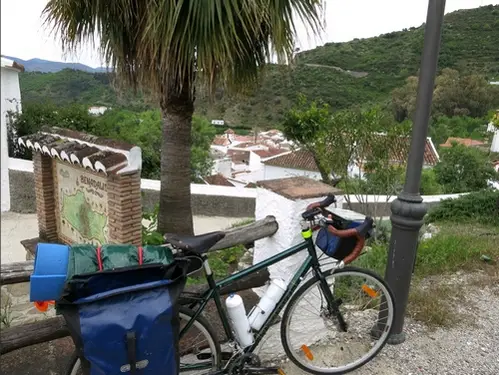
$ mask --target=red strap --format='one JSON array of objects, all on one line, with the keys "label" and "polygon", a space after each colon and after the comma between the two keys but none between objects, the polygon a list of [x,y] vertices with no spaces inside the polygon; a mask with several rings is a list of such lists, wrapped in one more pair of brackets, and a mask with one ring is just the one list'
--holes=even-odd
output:
[{"label": "red strap", "polygon": [[97,259],[98,263],[99,271],[102,271],[103,269],[102,259],[101,254],[101,248],[99,245],[96,250]]},{"label": "red strap", "polygon": [[143,249],[142,247],[138,247],[138,255],[139,265],[142,265],[143,263]]}]

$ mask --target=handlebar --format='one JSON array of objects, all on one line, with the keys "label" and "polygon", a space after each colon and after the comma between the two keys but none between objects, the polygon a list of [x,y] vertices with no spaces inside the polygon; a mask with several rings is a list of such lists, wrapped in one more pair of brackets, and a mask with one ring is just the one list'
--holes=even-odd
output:
[{"label": "handlebar", "polygon": [[327,207],[336,202],[336,198],[333,194],[329,194],[323,201],[312,203],[308,206],[306,210],[302,215],[303,219],[307,220],[311,220],[317,215],[321,213],[322,213],[323,209]]}]

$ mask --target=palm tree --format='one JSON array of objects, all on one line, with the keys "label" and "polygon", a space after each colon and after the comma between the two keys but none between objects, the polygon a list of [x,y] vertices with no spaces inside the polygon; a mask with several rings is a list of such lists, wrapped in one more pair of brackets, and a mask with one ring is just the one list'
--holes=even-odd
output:
[{"label": "palm tree", "polygon": [[281,62],[287,61],[293,52],[295,31],[294,16],[298,17],[316,33],[320,30],[321,0],[115,0],[111,1],[95,0],[49,0],[43,12],[44,20],[61,39],[64,51],[72,52],[85,43],[99,39],[101,53],[108,66],[114,69],[121,81],[133,87],[141,87],[154,94],[162,111],[163,125],[163,137],[161,151],[161,186],[158,230],[162,232],[193,233],[190,193],[190,175],[191,122],[194,110],[195,92],[195,80],[213,94],[216,84],[232,89],[238,90],[255,83],[261,67],[274,56]]}]

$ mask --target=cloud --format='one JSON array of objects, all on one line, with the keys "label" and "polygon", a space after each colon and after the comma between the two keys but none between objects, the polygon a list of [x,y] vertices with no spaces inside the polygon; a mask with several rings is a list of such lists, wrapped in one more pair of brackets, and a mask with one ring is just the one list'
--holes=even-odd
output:
[{"label": "cloud", "polygon": [[[365,38],[414,26],[419,26],[425,22],[428,0],[326,0],[325,22],[327,26],[325,32],[319,37],[308,35],[307,30],[301,22],[297,26],[297,46],[302,50],[313,48],[326,42],[343,42],[357,38]],[[1,0],[1,42],[2,54],[13,56],[23,59],[39,58],[49,60],[58,61],[79,62],[94,67],[102,66],[97,49],[86,45],[77,56],[63,56],[60,42],[56,39],[42,23],[41,14],[48,0]],[[451,12],[458,9],[471,8],[492,4],[499,4],[499,1],[475,0],[446,0],[446,12]]]}]

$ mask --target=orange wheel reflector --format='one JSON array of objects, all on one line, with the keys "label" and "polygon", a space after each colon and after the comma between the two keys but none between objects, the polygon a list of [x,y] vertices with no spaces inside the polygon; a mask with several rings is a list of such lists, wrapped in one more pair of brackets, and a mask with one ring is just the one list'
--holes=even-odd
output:
[{"label": "orange wheel reflector", "polygon": [[48,310],[49,304],[55,304],[55,301],[35,301],[34,304],[37,310],[41,312],[45,312]]},{"label": "orange wheel reflector", "polygon": [[365,284],[363,285],[362,286],[362,290],[368,295],[372,298],[374,298],[378,296],[378,293],[367,285]]},{"label": "orange wheel reflector", "polygon": [[278,374],[281,375],[286,375],[284,371],[280,368],[278,368],[277,371]]},{"label": "orange wheel reflector", "polygon": [[312,353],[308,347],[308,346],[304,344],[304,345],[301,346],[301,348],[307,358],[307,359],[312,360],[314,359],[314,357]]}]

